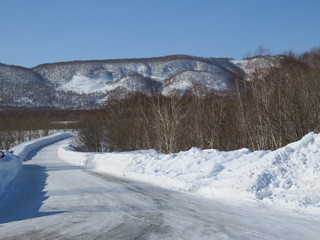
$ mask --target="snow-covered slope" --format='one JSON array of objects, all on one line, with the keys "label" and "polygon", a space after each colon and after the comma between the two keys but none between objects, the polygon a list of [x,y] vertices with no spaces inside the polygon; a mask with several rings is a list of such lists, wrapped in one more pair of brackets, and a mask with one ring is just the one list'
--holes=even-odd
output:
[{"label": "snow-covered slope", "polygon": [[279,55],[275,56],[260,56],[249,58],[243,59],[245,60],[235,61],[231,61],[235,64],[241,68],[245,74],[245,80],[248,81],[252,80],[253,74],[257,71],[261,73],[265,73],[272,67],[278,66],[281,61],[281,60],[286,57],[282,55]]},{"label": "snow-covered slope", "polygon": [[228,75],[241,74],[238,68],[227,59],[219,59],[195,57],[184,55],[174,55],[170,56],[154,58],[132,59],[107,60],[91,61],[81,61],[58,63],[40,65],[32,69],[44,78],[49,80],[51,82],[61,86],[70,82],[74,76],[83,76],[92,79],[104,79],[106,83],[112,83],[129,76],[138,74],[144,77],[160,81],[170,78],[185,71],[209,72],[215,75],[219,72]]},{"label": "snow-covered slope", "polygon": [[76,109],[91,108],[99,108],[107,99],[122,98],[128,96],[128,94],[137,92],[149,95],[163,94],[163,95],[195,93],[194,88],[201,89],[201,92],[219,92],[229,90],[235,85],[235,80],[244,79],[244,73],[239,66],[233,63],[229,59],[213,58],[205,58],[182,55],[173,55],[164,57],[137,59],[97,60],[87,61],[80,61],[53,63],[40,65],[31,69],[0,64],[0,85],[9,90],[1,96],[0,107],[42,107]]},{"label": "snow-covered slope", "polygon": [[30,69],[18,66],[14,66],[10,65],[0,64],[0,86],[1,90],[0,97],[0,107],[13,107],[17,106],[24,107],[45,107],[50,106],[50,100],[51,92],[50,94],[51,87],[50,83],[44,79],[37,73]]},{"label": "snow-covered slope", "polygon": [[278,64],[283,56],[265,56],[250,58],[240,61],[235,61],[225,58],[206,58],[183,55],[174,55],[154,58],[103,60],[78,61],[43,64],[30,69],[17,66],[0,64],[0,87],[7,89],[0,97],[0,107],[38,107],[72,109],[79,109],[98,108],[109,99],[122,98],[136,92],[151,95],[161,94],[166,96],[174,94],[181,95],[188,93],[203,95],[209,92],[215,92],[221,94],[234,90],[237,81],[251,80],[253,72],[258,69],[263,72]]},{"label": "snow-covered slope", "polygon": [[181,55],[174,55],[165,57],[142,59],[107,60],[95,61],[81,61],[40,65],[33,69],[50,82],[54,83],[58,90],[64,92],[73,92],[78,94],[99,93],[104,93],[105,97],[97,102],[119,96],[120,98],[125,97],[128,93],[139,92],[149,95],[156,94],[161,94],[166,95],[192,93],[195,87],[202,89],[202,92],[219,92],[229,90],[235,83],[234,79],[243,79],[241,70],[227,59],[221,59],[203,58]]},{"label": "snow-covered slope", "polygon": [[201,71],[186,71],[181,73],[180,73],[169,79],[165,80],[163,86],[162,95],[170,96],[171,95],[183,95],[186,93],[191,93],[199,95],[205,94],[209,92],[223,92],[228,90],[233,84],[233,80],[230,75],[227,75],[222,72],[217,71],[215,74],[209,72]]},{"label": "snow-covered slope", "polygon": [[225,152],[212,149],[204,150],[193,148],[188,151],[168,155],[152,150],[117,153],[83,153],[74,151],[68,146],[63,146],[58,150],[59,157],[73,164],[87,167],[114,175],[127,177],[156,184],[161,186],[190,192],[198,195],[226,199],[230,201],[253,201],[285,208],[302,210],[320,214],[320,134],[310,133],[301,140],[274,151],[260,151],[252,152],[247,149]]}]

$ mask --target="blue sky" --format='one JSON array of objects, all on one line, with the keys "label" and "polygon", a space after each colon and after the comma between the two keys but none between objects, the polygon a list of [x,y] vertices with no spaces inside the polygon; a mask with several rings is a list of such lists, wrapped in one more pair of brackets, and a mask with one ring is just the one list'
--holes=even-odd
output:
[{"label": "blue sky", "polygon": [[292,0],[51,0],[0,0],[0,62],[4,63],[31,67],[42,63],[75,60],[153,57],[175,54],[185,54],[208,57],[228,57],[240,59],[246,56],[248,52],[253,51],[260,45],[270,49],[271,53],[275,54],[290,50],[294,50],[299,53],[320,45],[320,0],[306,0],[302,1]]}]

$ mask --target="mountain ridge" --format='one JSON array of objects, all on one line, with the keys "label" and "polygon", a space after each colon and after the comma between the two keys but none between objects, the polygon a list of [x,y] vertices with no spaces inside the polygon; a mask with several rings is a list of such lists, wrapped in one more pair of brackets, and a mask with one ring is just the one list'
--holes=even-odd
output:
[{"label": "mountain ridge", "polygon": [[0,85],[3,89],[0,94],[1,103],[0,108],[9,107],[50,107],[60,109],[88,109],[101,107],[108,99],[121,98],[125,97],[132,93],[137,92],[149,95],[181,95],[193,93],[195,86],[203,90],[197,94],[203,94],[213,92],[222,93],[235,87],[235,81],[246,81],[248,64],[242,65],[237,63],[230,58],[207,58],[180,54],[157,57],[145,58],[90,60],[80,60],[41,64],[31,68],[0,63]]},{"label": "mountain ridge", "polygon": [[[135,62],[148,62],[164,60],[166,61],[171,60],[180,60],[184,59],[197,60],[201,60],[205,61],[209,59],[218,60],[233,60],[233,58],[221,57],[213,58],[215,57],[205,57],[195,56],[184,54],[174,54],[170,55],[167,55],[154,57],[136,58],[127,58],[105,59],[99,59],[79,60],[63,61],[55,62],[43,63],[27,69],[34,69],[38,67],[42,67],[48,65],[59,65],[71,63],[116,63]],[[19,66],[17,65],[11,65],[14,66]],[[22,68],[26,68],[28,67],[24,67]]]}]

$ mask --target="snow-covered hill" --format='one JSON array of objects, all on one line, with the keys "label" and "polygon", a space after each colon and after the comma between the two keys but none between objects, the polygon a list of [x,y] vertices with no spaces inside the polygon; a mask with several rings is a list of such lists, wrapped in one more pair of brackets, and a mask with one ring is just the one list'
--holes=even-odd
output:
[{"label": "snow-covered hill", "polygon": [[46,64],[35,67],[33,70],[39,73],[44,78],[53,83],[59,91],[70,91],[78,94],[99,93],[104,93],[103,100],[119,96],[124,97],[129,93],[138,92],[143,93],[148,95],[157,94],[169,95],[178,93],[179,95],[192,92],[195,84],[208,92],[217,91],[225,91],[234,85],[235,79],[243,79],[242,70],[238,66],[232,63],[227,59],[219,59],[203,58],[179,55],[165,57],[142,59],[105,60],[97,61],[80,61],[51,64]]},{"label": "snow-covered hill", "polygon": [[235,86],[235,80],[241,80],[245,77],[243,70],[228,59],[220,59],[195,57],[184,55],[174,55],[165,57],[137,59],[103,60],[83,61],[65,62],[40,65],[31,69],[8,65],[0,64],[0,86],[10,91],[3,91],[0,97],[2,107],[43,107],[73,109],[93,108],[98,107],[110,98],[126,97],[130,93],[138,92],[150,95],[159,94],[168,95],[175,94],[182,95],[186,93],[221,92],[228,90]]},{"label": "snow-covered hill", "polygon": [[0,64],[0,107],[13,107],[17,106],[28,107],[45,107],[50,106],[51,93],[52,87],[50,83],[43,78],[37,73],[30,69],[22,67],[2,64]]},{"label": "snow-covered hill", "polygon": [[15,66],[0,64],[0,86],[2,90],[0,96],[0,108],[9,107],[39,107],[65,109],[81,109],[98,108],[109,99],[124,98],[129,94],[137,92],[149,95],[182,95],[189,93],[201,95],[210,92],[223,93],[234,89],[236,82],[249,80],[253,72],[258,68],[267,69],[277,64],[279,57],[270,57],[266,56],[236,61],[224,58],[206,58],[183,55],[173,55],[164,57],[135,59],[101,60],[63,62],[39,65],[31,69]]},{"label": "snow-covered hill", "polygon": [[244,71],[245,75],[245,80],[248,81],[252,80],[253,75],[258,69],[258,72],[263,73],[268,71],[271,67],[278,66],[282,59],[286,58],[285,57],[284,55],[278,55],[274,56],[259,56],[243,59],[245,60],[237,61],[231,61],[238,66]]}]

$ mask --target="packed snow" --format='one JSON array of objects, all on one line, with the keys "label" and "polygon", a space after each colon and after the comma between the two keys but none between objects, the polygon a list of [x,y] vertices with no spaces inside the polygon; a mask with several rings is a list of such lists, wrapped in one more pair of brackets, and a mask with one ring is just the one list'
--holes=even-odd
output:
[{"label": "packed snow", "polygon": [[3,194],[19,174],[22,168],[23,161],[28,153],[33,150],[43,145],[47,144],[64,139],[71,136],[67,133],[57,133],[50,136],[45,137],[26,142],[17,146],[13,147],[10,151],[4,150],[5,157],[0,159],[0,196]]},{"label": "packed snow", "polygon": [[225,152],[212,149],[206,150],[195,148],[173,154],[166,154],[153,150],[145,150],[129,152],[99,153],[87,153],[77,152],[69,145],[62,145],[58,151],[58,157],[72,164],[85,167],[117,176],[148,182],[167,188],[189,192],[201,196],[217,198],[237,202],[255,202],[260,204],[276,206],[282,208],[301,211],[316,214],[320,214],[320,134],[310,133],[300,140],[274,151],[251,151],[247,149]]}]

